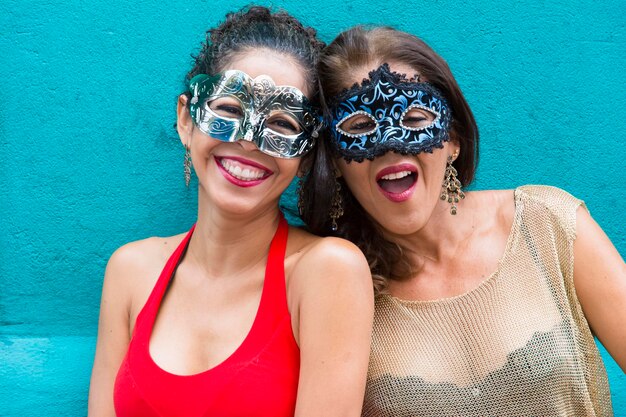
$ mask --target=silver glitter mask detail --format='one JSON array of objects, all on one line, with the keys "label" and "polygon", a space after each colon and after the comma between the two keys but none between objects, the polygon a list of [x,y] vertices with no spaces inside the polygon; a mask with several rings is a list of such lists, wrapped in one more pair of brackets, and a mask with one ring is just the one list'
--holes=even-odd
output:
[{"label": "silver glitter mask detail", "polygon": [[[289,86],[277,86],[269,76],[262,75],[254,79],[242,71],[230,70],[214,75],[198,74],[189,81],[189,89],[192,95],[190,102],[190,114],[196,126],[204,133],[216,139],[227,142],[242,140],[252,141],[263,152],[274,157],[287,158],[301,157],[312,149],[322,123],[319,113],[313,108],[304,94],[299,89]],[[227,102],[227,106],[220,106],[225,110],[217,110],[213,108],[217,102]]]}]

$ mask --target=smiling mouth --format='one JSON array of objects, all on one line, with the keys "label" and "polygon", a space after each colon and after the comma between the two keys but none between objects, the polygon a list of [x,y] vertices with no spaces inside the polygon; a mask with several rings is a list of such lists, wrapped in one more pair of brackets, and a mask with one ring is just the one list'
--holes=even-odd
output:
[{"label": "smiling mouth", "polygon": [[228,180],[240,186],[255,185],[261,182],[272,174],[272,171],[263,168],[259,166],[252,165],[252,161],[240,160],[238,158],[222,157],[216,157],[215,159],[218,165],[222,170]]},{"label": "smiling mouth", "polygon": [[243,168],[240,165],[232,163],[230,160],[222,159],[218,162],[220,162],[221,166],[231,175],[241,180],[246,181],[250,181],[259,179],[265,176],[266,174],[263,170],[257,169],[251,167],[247,167]]},{"label": "smiling mouth", "polygon": [[402,194],[411,188],[417,182],[417,173],[409,170],[404,170],[397,172],[391,173],[384,175],[377,179],[377,182],[380,188],[386,192],[392,194]]}]

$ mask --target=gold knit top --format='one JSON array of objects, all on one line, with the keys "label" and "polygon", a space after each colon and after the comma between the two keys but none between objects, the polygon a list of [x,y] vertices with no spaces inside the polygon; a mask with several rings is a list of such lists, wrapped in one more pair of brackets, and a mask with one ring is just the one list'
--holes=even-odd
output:
[{"label": "gold knit top", "polygon": [[559,188],[543,186],[524,186],[515,190],[515,215],[507,246],[496,271],[476,288],[459,296],[431,301],[405,301],[386,294],[377,296],[371,354],[363,416],[413,417],[418,416],[481,416],[613,416],[606,370],[575,293],[573,278],[573,244],[576,233],[576,209],[584,203]]}]

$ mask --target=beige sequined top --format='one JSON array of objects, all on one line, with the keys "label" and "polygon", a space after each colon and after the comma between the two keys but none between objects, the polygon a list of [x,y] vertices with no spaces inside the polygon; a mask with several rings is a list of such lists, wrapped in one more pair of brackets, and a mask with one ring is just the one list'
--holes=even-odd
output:
[{"label": "beige sequined top", "polygon": [[573,283],[573,242],[575,238],[576,210],[583,203],[560,189],[543,186],[526,186],[515,189],[515,215],[510,236],[497,270],[476,288],[460,296],[432,301],[406,301],[387,295],[377,296],[371,355],[363,416],[411,417],[416,416],[613,416],[606,371],[576,296]]}]

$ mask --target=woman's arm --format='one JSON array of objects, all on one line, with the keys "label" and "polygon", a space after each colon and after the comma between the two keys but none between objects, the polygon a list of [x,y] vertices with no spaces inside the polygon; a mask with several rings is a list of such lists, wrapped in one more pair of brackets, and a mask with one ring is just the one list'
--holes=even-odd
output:
[{"label": "woman's arm", "polygon": [[301,355],[301,366],[295,417],[313,416],[360,416],[363,400],[369,355],[373,313],[373,290],[371,276],[367,262],[362,254],[352,243],[336,238],[324,238],[299,260],[293,271],[293,277],[297,277],[298,307],[298,336]]},{"label": "woman's arm", "polygon": [[580,207],[577,212],[577,235],[574,245],[574,281],[576,292],[587,320],[594,334],[626,373],[626,265],[620,255],[607,236],[584,208]]},{"label": "woman's arm", "polygon": [[130,300],[127,281],[128,267],[132,251],[128,245],[117,250],[110,259],[106,269],[102,293],[96,352],[92,373],[89,393],[88,412],[89,417],[115,417],[113,402],[113,389],[115,378],[128,346],[130,338],[129,331],[129,322]]}]

